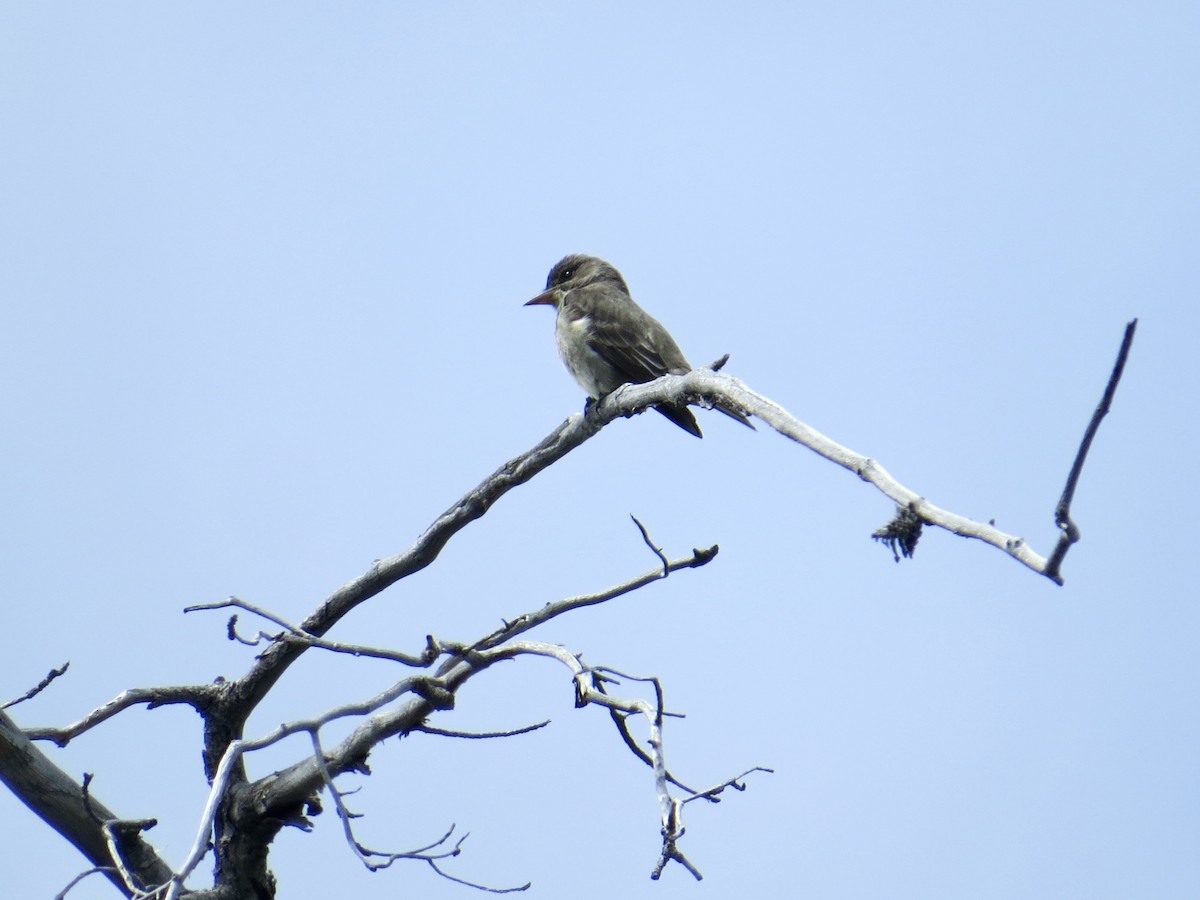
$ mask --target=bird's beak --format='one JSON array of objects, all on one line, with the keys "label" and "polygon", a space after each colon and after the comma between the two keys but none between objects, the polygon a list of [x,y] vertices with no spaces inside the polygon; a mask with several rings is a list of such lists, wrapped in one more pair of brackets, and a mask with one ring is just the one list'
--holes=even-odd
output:
[{"label": "bird's beak", "polygon": [[552,288],[542,293],[525,303],[524,306],[539,305],[549,305],[557,307],[561,298],[561,291],[557,288]]}]

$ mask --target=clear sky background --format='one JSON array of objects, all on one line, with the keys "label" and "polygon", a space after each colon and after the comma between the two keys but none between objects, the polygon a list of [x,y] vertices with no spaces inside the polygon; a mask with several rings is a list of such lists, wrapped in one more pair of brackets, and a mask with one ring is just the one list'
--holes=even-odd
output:
[{"label": "clear sky background", "polygon": [[[549,717],[552,728],[488,745],[417,736],[384,744],[354,799],[362,841],[392,851],[426,844],[453,823],[472,834],[453,873],[500,887],[533,880],[532,897],[1107,898],[1200,896],[1200,746],[1195,549],[1200,227],[1200,9],[1192,2],[456,4],[379,3],[5,4],[0,9],[0,548],[5,633],[0,695],[17,696],[67,659],[71,673],[13,715],[24,725],[66,724],[130,686],[207,682],[244,673],[254,652],[225,641],[223,614],[182,615],[182,607],[237,595],[296,620],[378,558],[403,550],[455,498],[583,407],[583,395],[556,360],[549,311],[523,308],[559,256],[580,250],[610,259],[696,364],[732,353],[728,370],[832,438],[874,458],[930,501],[1052,548],[1054,503],[1130,317],[1142,320],[1126,376],[1085,471],[1074,512],[1083,532],[1059,588],[987,546],[931,531],[903,565],[867,538],[893,507],[867,484],[783,439],[701,411],[702,442],[653,414],[617,422],[456,537],[436,564],[355,611],[332,636],[415,651],[426,633],[466,641],[552,599],[609,586],[654,565],[628,515],[633,512],[671,555],[719,542],[717,561],[542,630],[593,662],[662,677],[669,705],[668,763],[690,783],[710,785],[756,764],[776,768],[716,807],[690,808],[683,848],[707,876],[699,886],[678,866],[650,882],[660,840],[652,782],[598,709],[574,710],[568,674],[549,662],[518,662],[472,683],[442,727],[511,728]],[[159,817],[150,839],[176,865],[189,849],[205,795],[195,713],[134,710],[51,755],[124,817]],[[330,811],[311,835],[285,830],[271,854],[282,897],[472,897],[416,863],[369,876],[353,858]],[[9,795],[0,793],[0,860],[8,897],[51,897],[86,863]],[[375,692],[399,676],[393,667],[308,655],[252,720],[251,733]],[[300,739],[249,763],[262,776],[305,752]],[[115,896],[95,878],[71,898]]]}]

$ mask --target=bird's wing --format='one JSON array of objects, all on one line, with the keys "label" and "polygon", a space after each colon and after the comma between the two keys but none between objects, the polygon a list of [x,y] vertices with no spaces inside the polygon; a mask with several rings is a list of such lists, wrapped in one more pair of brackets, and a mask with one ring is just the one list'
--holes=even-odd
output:
[{"label": "bird's wing", "polygon": [[[662,325],[626,297],[618,316],[608,309],[598,306],[590,322],[588,346],[618,372],[621,378],[631,383],[644,383],[669,373],[680,375],[688,373],[692,368],[674,340]],[[693,415],[685,406],[659,405],[656,409],[682,428],[699,437],[701,433]],[[740,409],[717,402],[712,407],[751,429],[756,428]],[[613,302],[606,297],[599,302]]]},{"label": "bird's wing", "polygon": [[606,310],[598,309],[591,319],[588,337],[588,346],[619,372],[622,378],[632,383],[643,383],[669,373],[684,374],[690,369],[680,350],[663,326],[627,299],[617,315],[606,314]]},{"label": "bird's wing", "polygon": [[[595,316],[590,323],[588,346],[617,371],[622,379],[631,383],[645,383],[666,374],[685,374],[690,368],[673,340],[663,327],[642,311],[638,310],[639,315],[626,314],[620,322],[615,322],[608,316]],[[681,428],[698,438],[703,436],[693,414],[686,405],[658,404],[654,408]]]}]

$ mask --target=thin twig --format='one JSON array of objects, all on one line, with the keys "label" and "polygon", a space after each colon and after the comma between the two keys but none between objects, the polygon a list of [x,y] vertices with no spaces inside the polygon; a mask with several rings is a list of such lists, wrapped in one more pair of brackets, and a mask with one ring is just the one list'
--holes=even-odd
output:
[{"label": "thin twig", "polygon": [[719,795],[726,789],[731,787],[740,792],[745,790],[746,786],[743,782],[746,777],[755,772],[761,772],[774,775],[774,769],[761,766],[755,766],[732,778],[707,790],[700,792],[695,792],[694,795],[683,800],[684,804],[697,800],[707,800],[714,803],[720,802]]},{"label": "thin twig", "polygon": [[[640,714],[647,720],[649,732],[647,739],[655,781],[655,792],[659,801],[663,844],[659,859],[651,874],[652,879],[659,878],[666,864],[672,860],[678,862],[699,881],[703,876],[678,848],[678,842],[686,832],[682,822],[683,802],[672,795],[666,766],[662,729],[664,717],[664,696],[660,680],[652,676],[634,676],[601,667],[591,669],[584,667],[577,656],[559,646],[537,642],[515,641],[481,654],[484,658],[492,659],[524,654],[545,656],[559,660],[571,670],[574,676],[577,707],[593,704],[631,714]],[[650,683],[655,689],[655,701],[652,705],[641,699],[619,699],[605,693],[595,685],[594,673],[608,671],[627,679]],[[732,779],[721,788],[738,779]]]},{"label": "thin twig", "polygon": [[1046,574],[1053,579],[1057,577],[1063,560],[1070,547],[1080,539],[1080,532],[1070,516],[1070,509],[1083,466],[1101,421],[1109,411],[1127,359],[1138,322],[1136,318],[1127,324],[1117,358],[1102,397],[1087,427],[1069,474],[1062,494],[1055,509],[1055,522],[1060,530],[1059,540],[1046,565]]},{"label": "thin twig", "polygon": [[325,755],[320,743],[318,732],[314,729],[310,733],[316,763],[321,772],[325,785],[334,801],[336,811],[341,822],[346,840],[362,864],[371,872],[390,867],[396,861],[401,859],[422,860],[429,864],[441,877],[480,890],[493,893],[506,893],[526,890],[531,884],[513,888],[495,888],[461,879],[444,871],[436,864],[436,860],[459,856],[461,845],[469,836],[465,833],[450,850],[439,853],[429,852],[447,841],[454,830],[454,824],[438,841],[416,850],[388,853],[371,850],[360,843],[354,835],[352,819],[357,817],[346,807],[343,798],[344,794],[336,786],[325,760]]},{"label": "thin twig", "polygon": [[491,893],[501,894],[527,891],[532,885],[531,881],[519,886],[504,888],[495,888],[469,881],[452,875],[446,872],[432,859],[424,859],[427,863],[437,874],[450,881],[478,890]]},{"label": "thin twig", "polygon": [[66,896],[74,886],[89,876],[95,874],[103,874],[106,876],[118,874],[116,868],[111,866],[95,866],[78,874],[66,885],[62,891],[55,895],[54,900],[65,900]]},{"label": "thin twig", "polygon": [[81,796],[84,810],[94,823],[102,826],[107,819],[99,815],[93,807],[91,797],[90,786],[95,774],[88,772],[84,772],[82,776],[81,785]]},{"label": "thin twig", "polygon": [[223,601],[185,607],[183,612],[207,611],[231,608],[240,608],[259,616],[285,629],[284,633],[272,635],[259,631],[259,640],[248,640],[237,635],[234,625],[236,616],[231,619],[229,631],[231,638],[250,646],[258,646],[261,639],[293,641],[306,645],[358,657],[375,658],[398,662],[411,667],[428,667],[435,661],[442,651],[432,636],[427,636],[425,649],[418,655],[368,646],[331,641],[310,633],[269,611],[236,597],[232,596]]},{"label": "thin twig", "polygon": [[669,561],[662,549],[654,544],[642,522],[635,516],[631,514],[631,518],[637,527],[645,543],[651,550],[663,563],[662,577],[665,578],[670,574]]},{"label": "thin twig", "polygon": [[[670,560],[663,568],[656,568],[627,581],[596,593],[580,595],[549,603],[537,611],[523,614],[505,622],[503,626],[471,646],[474,651],[494,647],[568,612],[585,607],[602,603],[631,592],[663,578],[664,574],[687,568],[698,568],[710,562],[717,554],[719,549],[716,544],[705,550],[694,550],[691,556]],[[456,660],[449,660],[443,664],[443,670],[453,665]]]},{"label": "thin twig", "polygon": [[58,668],[52,670],[35,686],[19,697],[8,701],[0,705],[0,709],[8,709],[20,703],[31,699],[36,696],[52,683],[56,679],[66,673],[70,665],[69,661]]},{"label": "thin twig", "polygon": [[464,832],[449,849],[435,850],[447,842],[458,826],[453,822],[447,832],[440,838],[424,846],[410,851],[390,852],[374,850],[358,843],[357,848],[369,856],[379,858],[379,862],[372,863],[373,871],[388,868],[397,860],[437,860],[457,857],[462,851],[462,845],[470,835]]},{"label": "thin twig", "polygon": [[550,720],[544,720],[537,723],[511,730],[494,732],[466,732],[439,728],[425,724],[413,729],[413,733],[420,732],[437,736],[450,737],[475,740],[484,739],[504,738],[522,735],[544,728],[550,724]]}]

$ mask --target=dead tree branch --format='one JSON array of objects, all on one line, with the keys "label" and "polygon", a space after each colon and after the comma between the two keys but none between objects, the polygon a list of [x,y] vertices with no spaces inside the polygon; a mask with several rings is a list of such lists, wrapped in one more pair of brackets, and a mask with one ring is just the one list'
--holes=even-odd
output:
[{"label": "dead tree branch", "polygon": [[[713,367],[618,389],[580,415],[572,415],[534,448],[508,461],[443,512],[407,550],[380,561],[330,595],[302,622],[296,625],[236,599],[193,609],[236,606],[259,615],[283,629],[276,634],[261,633],[250,643],[270,642],[240,679],[209,685],[128,690],[66,728],[30,729],[23,737],[65,743],[133,705],[189,704],[204,717],[204,770],[212,786],[195,842],[183,866],[174,873],[152,854],[136,833],[117,852],[106,846],[125,826],[105,810],[92,817],[81,811],[87,795],[69,778],[75,811],[46,809],[43,817],[65,835],[78,828],[81,851],[127,893],[132,883],[165,885],[172,897],[180,895],[184,880],[213,845],[217,847],[216,884],[232,896],[273,894],[273,879],[266,867],[266,848],[283,824],[303,824],[308,805],[338,774],[362,768],[369,753],[384,738],[421,729],[432,714],[453,707],[460,685],[499,661],[529,654],[554,657],[574,671],[577,705],[595,704],[609,709],[630,748],[653,768],[660,805],[663,846],[655,877],[672,858],[699,878],[699,872],[678,850],[684,803],[691,799],[714,799],[724,787],[740,788],[737,777],[703,793],[682,786],[667,770],[662,749],[663,704],[660,687],[655,680],[656,703],[616,698],[604,688],[611,680],[560,647],[515,638],[565,612],[613,599],[678,570],[706,565],[718,553],[716,545],[680,559],[668,560],[635,518],[643,539],[662,563],[648,573],[601,592],[561,600],[515,618],[471,645],[428,640],[422,653],[411,654],[331,641],[324,635],[359,604],[432,563],[451,538],[513,488],[530,480],[618,417],[629,417],[663,401],[740,409],[869,482],[922,522],[994,545],[1029,568],[1061,584],[1060,564],[1068,546],[1079,538],[1068,511],[1082,466],[1100,420],[1109,409],[1134,332],[1131,323],[1103,400],[1086,434],[1055,516],[1062,533],[1053,557],[1046,561],[1019,538],[940,509],[899,483],[878,463],[837,444],[796,419],[777,404]],[[310,648],[388,659],[410,666],[429,667],[442,660],[436,672],[402,679],[381,694],[278,729],[253,741],[243,738],[246,720],[288,668]],[[245,774],[244,755],[297,732],[308,732],[314,741],[314,756],[251,784]],[[351,734],[326,753],[317,736],[323,724],[349,715],[363,719]],[[644,750],[627,731],[629,716],[645,718],[651,731]],[[54,783],[56,775],[37,768],[32,782]],[[12,763],[0,760],[0,775],[9,780]],[[673,785],[692,796],[682,800],[670,793]],[[5,717],[1,731],[19,733]]]},{"label": "dead tree branch", "polygon": [[331,641],[308,633],[278,616],[244,600],[232,596],[223,601],[184,607],[184,613],[232,608],[239,608],[257,615],[282,627],[285,631],[273,634],[260,631],[255,639],[242,638],[236,634],[236,615],[231,617],[228,628],[231,637],[248,646],[257,646],[263,641],[294,641],[304,646],[321,648],[333,652],[360,657],[374,658],[397,662],[410,667],[428,667],[441,655],[441,649],[430,635],[426,637],[426,646],[419,655],[361,645]]},{"label": "dead tree branch", "polygon": [[10,708],[35,697],[49,686],[52,682],[66,673],[71,663],[67,662],[60,667],[52,669],[39,683],[19,697],[10,700],[0,705],[0,710]]},{"label": "dead tree branch", "polygon": [[412,729],[414,733],[419,732],[434,736],[451,737],[472,740],[483,740],[505,738],[517,736],[532,732],[544,728],[550,724],[550,720],[544,720],[533,724],[509,730],[494,732],[466,732],[457,730],[438,728],[433,726],[425,725]]},{"label": "dead tree branch", "polygon": [[78,721],[63,728],[24,728],[24,733],[30,740],[49,740],[64,748],[72,739],[130,707],[144,704],[150,709],[168,705],[186,704],[202,713],[219,695],[220,687],[216,685],[194,685],[190,686],[168,686],[153,688],[135,688],[124,691],[116,697],[94,710]]},{"label": "dead tree branch", "polygon": [[1062,561],[1070,547],[1080,539],[1080,532],[1070,516],[1070,509],[1083,466],[1101,421],[1109,411],[1131,347],[1137,324],[1136,318],[1127,324],[1119,352],[1101,400],[1089,423],[1068,476],[1064,490],[1055,509],[1055,522],[1060,530],[1059,540],[1047,563],[1047,576],[1057,580]]},{"label": "dead tree branch", "polygon": [[701,567],[712,561],[720,550],[717,544],[703,550],[694,549],[692,555],[664,562],[663,566],[652,569],[641,575],[620,584],[599,592],[580,595],[549,603],[536,611],[519,615],[473,645],[471,649],[476,650],[494,647],[557,617],[574,610],[602,603],[636,590],[681,569]]},{"label": "dead tree branch", "polygon": [[333,799],[346,841],[360,861],[370,872],[390,867],[397,859],[425,861],[438,875],[448,880],[489,893],[508,893],[526,891],[532,883],[508,888],[497,888],[468,881],[448,873],[437,864],[441,860],[457,857],[461,851],[461,846],[469,835],[463,834],[450,849],[440,849],[451,836],[456,826],[452,825],[441,839],[416,850],[393,852],[374,851],[360,843],[354,834],[352,820],[356,817],[346,806],[343,792],[335,784],[333,775],[325,764],[325,756],[320,744],[319,736],[315,731],[311,734],[314,750],[313,758],[321,769],[326,789]]},{"label": "dead tree branch", "polygon": [[95,866],[76,875],[59,893],[55,895],[54,900],[64,900],[69,892],[80,882],[94,874],[102,874],[107,875],[116,873],[115,867],[107,866],[103,867]]},{"label": "dead tree branch", "polygon": [[1033,570],[1061,582],[1060,574],[1048,570],[1047,561],[1028,546],[1023,539],[936,507],[898,482],[877,462],[843,447],[791,416],[779,405],[711,367],[680,376],[667,376],[646,384],[620,387],[601,402],[590,404],[587,415],[573,415],[532,449],[508,461],[439,516],[407,551],[376,562],[370,570],[336,590],[305,621],[286,630],[293,638],[272,643],[242,678],[225,687],[214,714],[206,718],[205,773],[211,778],[228,744],[240,736],[246,719],[287,668],[355,606],[433,562],[447,542],[461,529],[484,514],[509,490],[527,481],[577,447],[618,416],[630,416],[662,401],[733,406],[761,419],[776,430],[855,473],[928,524],[994,545]]},{"label": "dead tree branch", "polygon": [[[452,709],[461,686],[494,664],[523,655],[544,655],[565,661],[574,673],[600,678],[605,670],[585,670],[577,657],[555,645],[517,641],[513,638],[568,612],[610,600],[652,583],[673,571],[705,565],[715,557],[716,547],[658,565],[643,575],[601,591],[550,603],[533,612],[522,614],[495,631],[470,644],[428,639],[446,658],[435,674],[406,677],[371,698],[339,706],[314,717],[282,724],[261,737],[231,741],[219,761],[193,843],[181,867],[160,884],[169,899],[178,897],[186,880],[210,849],[223,817],[239,822],[243,830],[258,834],[265,847],[283,824],[309,828],[305,813],[321,790],[328,789],[355,854],[370,868],[381,868],[398,859],[422,859],[443,876],[457,881],[436,863],[445,855],[432,855],[420,850],[386,854],[368,850],[354,839],[350,813],[333,781],[339,774],[364,769],[368,754],[386,737],[430,729],[426,719],[440,710]],[[245,755],[299,733],[308,733],[315,749],[308,758],[253,783],[243,784],[239,776]],[[319,730],[330,722],[351,716],[364,719],[349,736],[328,750],[320,745]],[[602,705],[612,710],[645,714],[644,708],[608,696],[577,681],[577,701]],[[286,628],[292,627],[271,613],[255,608],[255,612]],[[207,608],[251,607],[241,601],[226,601]],[[645,541],[659,555],[643,526],[638,525]],[[509,736],[532,730],[539,725],[504,733]],[[661,698],[655,720],[662,725]],[[472,885],[492,892],[501,889]]]},{"label": "dead tree branch", "polygon": [[132,896],[120,871],[125,871],[133,882],[141,886],[161,884],[171,876],[171,869],[136,832],[125,831],[117,836],[117,859],[113,858],[107,824],[122,821],[97,800],[84,786],[49,760],[4,712],[0,712],[0,777],[11,791],[34,812],[71,843],[126,896]]},{"label": "dead tree branch", "polygon": [[[1023,538],[1001,532],[992,525],[977,522],[935,506],[896,480],[879,462],[840,445],[796,419],[782,407],[728,375],[702,367],[682,376],[668,375],[650,383],[621,386],[598,403],[591,404],[584,419],[599,428],[620,416],[631,416],[661,402],[696,403],[707,406],[732,406],[765,422],[781,434],[854,473],[925,523],[964,537],[980,540],[1001,550],[1034,571],[1061,585],[1063,581],[1058,567],[1068,545],[1078,539],[1078,531],[1060,524],[1063,534],[1055,551],[1057,559],[1047,560],[1032,549]],[[1055,519],[1064,516],[1097,425],[1111,403],[1133,336],[1136,320],[1129,325],[1104,398],[1085,437]]]}]

